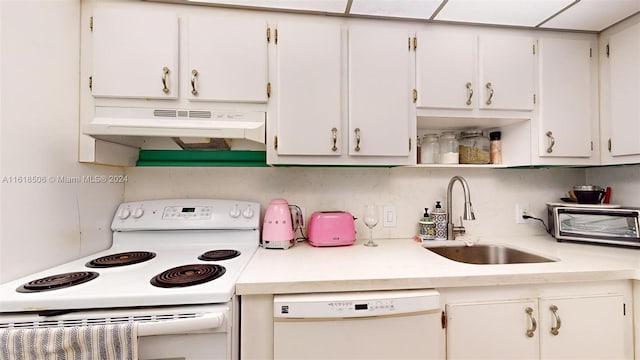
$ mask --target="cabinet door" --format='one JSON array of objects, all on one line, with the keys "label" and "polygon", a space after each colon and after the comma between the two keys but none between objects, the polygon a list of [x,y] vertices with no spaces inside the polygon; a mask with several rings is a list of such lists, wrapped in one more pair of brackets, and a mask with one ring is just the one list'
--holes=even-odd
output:
[{"label": "cabinet door", "polygon": [[598,120],[591,112],[592,92],[595,87],[591,82],[592,57],[590,55],[591,41],[579,39],[545,38],[540,41],[540,125],[538,131],[538,155],[542,157],[590,157],[592,153],[592,146],[593,137],[592,132],[593,122]]},{"label": "cabinet door", "polygon": [[92,91],[93,97],[147,98],[152,99],[174,99],[178,97],[179,24],[177,15],[173,13],[135,11],[112,9],[97,9],[93,16]]},{"label": "cabinet door", "polygon": [[541,359],[625,359],[625,329],[623,309],[624,300],[622,295],[609,295],[605,296],[594,296],[574,298],[540,298],[540,339]]},{"label": "cabinet door", "polygon": [[234,19],[206,16],[193,16],[189,18],[188,31],[188,73],[190,77],[188,87],[188,97],[192,100],[206,100],[236,102],[246,102],[265,103],[267,99],[267,39],[266,35],[267,27],[266,22],[251,20]]},{"label": "cabinet door", "polygon": [[535,63],[534,42],[533,38],[522,36],[484,35],[479,37],[479,82],[478,86],[481,109],[522,110],[533,110],[534,85],[534,67]]},{"label": "cabinet door", "polygon": [[418,96],[417,106],[425,108],[460,109],[472,109],[477,98],[474,93],[477,36],[465,33],[452,33],[447,31],[428,30],[417,33],[418,45],[416,51],[416,72]]},{"label": "cabinet door", "polygon": [[611,115],[611,155],[616,156],[640,154],[640,108],[640,60],[640,23],[611,36],[609,44],[610,57]]},{"label": "cabinet door", "polygon": [[277,81],[275,85],[277,100],[277,155],[339,155],[343,151],[340,139],[341,133],[341,80],[342,42],[341,27],[337,24],[313,23],[296,23],[282,22],[278,26],[277,59]]},{"label": "cabinet door", "polygon": [[349,30],[349,154],[355,156],[408,156],[412,145],[409,130],[411,100],[410,75],[410,52],[408,45],[409,33],[401,30],[353,26]]},{"label": "cabinet door", "polygon": [[[447,328],[447,359],[530,359],[539,358],[538,333],[534,326],[537,312],[537,299],[524,299],[520,300],[478,303],[452,304],[446,305]],[[533,330],[530,334],[534,336],[528,336],[528,330]],[[526,312],[530,309],[530,313]]]}]

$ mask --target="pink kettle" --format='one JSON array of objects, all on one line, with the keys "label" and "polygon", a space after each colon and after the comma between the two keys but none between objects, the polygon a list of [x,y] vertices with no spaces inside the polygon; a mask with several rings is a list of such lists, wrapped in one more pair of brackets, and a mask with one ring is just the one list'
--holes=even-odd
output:
[{"label": "pink kettle", "polygon": [[[261,244],[264,248],[281,249],[287,249],[291,247],[295,244],[295,232],[297,228],[303,226],[302,214],[299,207],[295,205],[289,205],[285,199],[273,199],[269,204],[266,210],[263,223]],[[292,209],[296,215],[294,219]]]}]

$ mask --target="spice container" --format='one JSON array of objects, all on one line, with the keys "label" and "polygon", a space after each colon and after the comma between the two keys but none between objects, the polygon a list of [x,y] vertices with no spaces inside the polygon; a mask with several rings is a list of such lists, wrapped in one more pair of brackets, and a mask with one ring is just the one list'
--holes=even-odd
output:
[{"label": "spice container", "polygon": [[458,142],[454,133],[452,132],[445,132],[440,135],[439,142],[439,163],[444,164],[457,164],[459,161],[459,147]]},{"label": "spice container", "polygon": [[462,164],[488,164],[490,160],[490,139],[484,136],[482,130],[470,130],[461,132],[461,138],[459,144],[459,162]]},{"label": "spice container", "polygon": [[495,131],[490,133],[490,164],[502,164],[502,159],[501,136],[501,131]]},{"label": "spice container", "polygon": [[432,164],[438,162],[439,150],[439,140],[438,135],[434,134],[426,134],[423,138],[421,149],[421,163],[426,164]]}]

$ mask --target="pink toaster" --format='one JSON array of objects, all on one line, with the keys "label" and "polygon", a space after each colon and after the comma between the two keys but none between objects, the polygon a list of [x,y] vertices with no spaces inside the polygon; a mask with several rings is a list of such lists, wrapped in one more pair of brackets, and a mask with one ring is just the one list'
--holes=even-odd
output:
[{"label": "pink toaster", "polygon": [[310,218],[308,232],[309,243],[313,246],[319,247],[351,245],[355,243],[355,219],[351,213],[342,211],[322,211],[313,213]]}]

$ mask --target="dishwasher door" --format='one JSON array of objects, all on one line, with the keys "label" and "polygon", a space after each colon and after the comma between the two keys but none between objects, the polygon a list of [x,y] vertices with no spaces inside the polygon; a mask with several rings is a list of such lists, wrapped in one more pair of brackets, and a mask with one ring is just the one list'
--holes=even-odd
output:
[{"label": "dishwasher door", "polygon": [[445,333],[441,323],[441,308],[439,294],[436,290],[403,290],[401,291],[380,291],[313,294],[279,295],[274,296],[274,359],[280,359],[445,359]]}]

